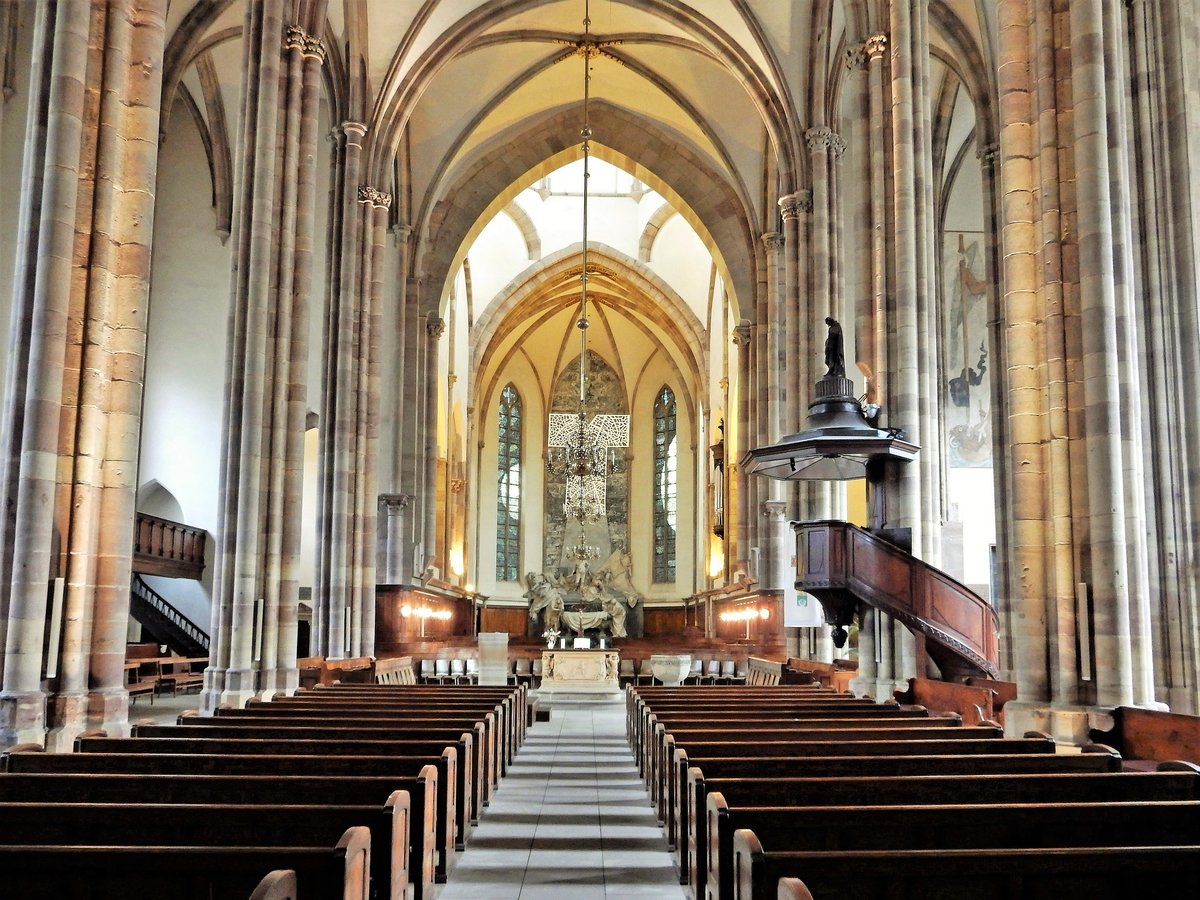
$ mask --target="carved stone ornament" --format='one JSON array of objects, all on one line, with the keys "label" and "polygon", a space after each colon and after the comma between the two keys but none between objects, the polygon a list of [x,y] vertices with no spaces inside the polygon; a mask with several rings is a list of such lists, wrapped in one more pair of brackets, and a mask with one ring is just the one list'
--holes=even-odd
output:
[{"label": "carved stone ornament", "polygon": [[807,214],[811,214],[814,208],[812,191],[807,189],[797,192],[797,201],[800,211]]},{"label": "carved stone ornament", "polygon": [[373,187],[366,185],[360,185],[357,190],[357,198],[359,202],[369,203],[376,207],[390,208],[392,200],[392,196],[388,193],[379,190]]},{"label": "carved stone ornament", "polygon": [[739,347],[748,347],[751,341],[750,328],[749,323],[743,323],[736,326],[733,330],[733,334],[732,338],[735,345]]},{"label": "carved stone ornament", "polygon": [[378,504],[380,509],[390,510],[402,510],[407,509],[415,498],[413,495],[404,493],[393,493],[391,494],[382,494],[378,495]]},{"label": "carved stone ornament", "polygon": [[845,67],[849,71],[865,68],[867,60],[867,56],[865,44],[856,44],[845,49],[843,59]]},{"label": "carved stone ornament", "polygon": [[784,236],[778,232],[768,232],[761,235],[761,239],[767,251],[776,251],[781,250],[784,246]]},{"label": "carved stone ornament", "polygon": [[786,517],[787,501],[763,501],[760,505],[760,513],[762,517],[776,521],[781,521]]},{"label": "carved stone ornament", "polygon": [[795,194],[789,194],[779,199],[778,203],[783,221],[787,222],[797,218],[801,211],[801,206],[799,197]]},{"label": "carved stone ornament", "polygon": [[301,26],[291,25],[286,29],[283,44],[286,50],[300,50],[304,57],[317,59],[323,63],[326,57],[326,50],[322,41],[306,32]]},{"label": "carved stone ornament", "polygon": [[886,53],[888,42],[888,35],[881,33],[868,37],[863,46],[866,53],[872,61],[881,59]]},{"label": "carved stone ornament", "polygon": [[433,340],[438,340],[444,334],[446,327],[445,320],[439,317],[430,316],[426,323],[426,329],[427,337]]},{"label": "carved stone ornament", "polygon": [[831,152],[839,156],[845,151],[846,147],[845,141],[835,132],[827,126],[818,126],[805,131],[805,136],[810,152],[815,153],[819,151]]},{"label": "carved stone ornament", "polygon": [[999,156],[1000,149],[998,144],[993,143],[984,146],[977,149],[976,156],[983,166],[994,166]]}]

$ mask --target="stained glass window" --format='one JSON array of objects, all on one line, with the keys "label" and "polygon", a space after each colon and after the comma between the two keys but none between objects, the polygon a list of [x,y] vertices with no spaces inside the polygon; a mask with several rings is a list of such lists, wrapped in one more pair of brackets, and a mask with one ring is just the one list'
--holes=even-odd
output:
[{"label": "stained glass window", "polygon": [[675,395],[665,384],[657,394],[654,409],[654,480],[653,489],[654,519],[653,523],[654,537],[653,577],[654,583],[673,583],[676,579],[677,487],[678,458],[676,424],[677,410]]},{"label": "stained glass window", "polygon": [[498,419],[497,502],[496,579],[502,582],[515,582],[519,580],[519,552],[521,500],[520,479],[522,432],[522,418],[521,397],[510,383],[501,392]]}]

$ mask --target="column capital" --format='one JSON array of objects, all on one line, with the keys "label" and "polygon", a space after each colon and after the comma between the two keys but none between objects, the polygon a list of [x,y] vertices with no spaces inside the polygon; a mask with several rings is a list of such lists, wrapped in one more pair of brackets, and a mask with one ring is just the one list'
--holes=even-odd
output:
[{"label": "column capital", "polygon": [[816,153],[822,151],[840,156],[844,151],[846,147],[845,141],[835,132],[827,126],[817,126],[806,130],[805,139],[811,153]]},{"label": "column capital", "polygon": [[999,157],[1000,146],[995,143],[991,143],[978,148],[975,155],[983,167],[994,167]]},{"label": "column capital", "polygon": [[751,341],[751,325],[748,321],[743,321],[733,328],[732,339],[734,344],[741,348],[748,347]]},{"label": "column capital", "polygon": [[366,134],[368,129],[366,124],[355,121],[348,120],[342,122],[331,129],[331,136],[336,140],[343,137],[348,145],[352,145],[361,146],[362,139]]},{"label": "column capital", "polygon": [[444,334],[446,326],[445,320],[439,317],[430,315],[426,322],[426,329],[427,337],[433,341],[437,341]]},{"label": "column capital", "polygon": [[760,503],[760,515],[764,518],[776,521],[784,521],[788,505],[787,501],[779,500],[767,500]]},{"label": "column capital", "polygon": [[297,25],[289,25],[286,30],[283,40],[283,47],[288,50],[299,50],[304,58],[315,58],[322,64],[326,57],[326,48],[320,39],[310,34],[303,28]]},{"label": "column capital", "polygon": [[388,193],[379,190],[373,187],[366,185],[360,185],[357,190],[357,198],[359,202],[368,203],[376,207],[389,208],[392,202],[392,196]]},{"label": "column capital", "polygon": [[888,44],[888,35],[885,33],[879,33],[869,36],[865,41],[863,47],[865,52],[870,60],[874,61],[882,59],[886,52]]},{"label": "column capital", "polygon": [[396,511],[406,509],[410,506],[415,498],[414,495],[405,493],[385,493],[378,495],[378,506],[379,510]]},{"label": "column capital", "polygon": [[762,234],[760,238],[765,248],[769,252],[778,251],[783,248],[785,241],[784,237],[782,233],[773,231]]},{"label": "column capital", "polygon": [[798,218],[801,212],[801,201],[799,193],[787,194],[779,199],[778,204],[783,221],[786,223]]}]

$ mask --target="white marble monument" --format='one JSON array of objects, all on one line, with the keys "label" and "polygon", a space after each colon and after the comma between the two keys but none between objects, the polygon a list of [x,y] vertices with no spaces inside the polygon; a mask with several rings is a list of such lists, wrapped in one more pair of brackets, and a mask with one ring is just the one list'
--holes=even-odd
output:
[{"label": "white marble monument", "polygon": [[547,650],[542,653],[542,680],[540,690],[560,692],[619,693],[618,673],[619,669],[619,652],[611,650]]}]

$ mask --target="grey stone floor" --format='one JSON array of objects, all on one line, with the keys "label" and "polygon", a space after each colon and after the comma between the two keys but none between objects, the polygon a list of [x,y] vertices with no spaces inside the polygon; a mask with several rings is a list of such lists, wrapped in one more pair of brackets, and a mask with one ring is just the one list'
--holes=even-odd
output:
[{"label": "grey stone floor", "polygon": [[534,723],[522,747],[439,895],[442,900],[563,898],[570,900],[635,897],[686,898],[624,736],[624,700],[571,700],[561,696],[541,698],[543,708],[551,707],[551,721]]}]

